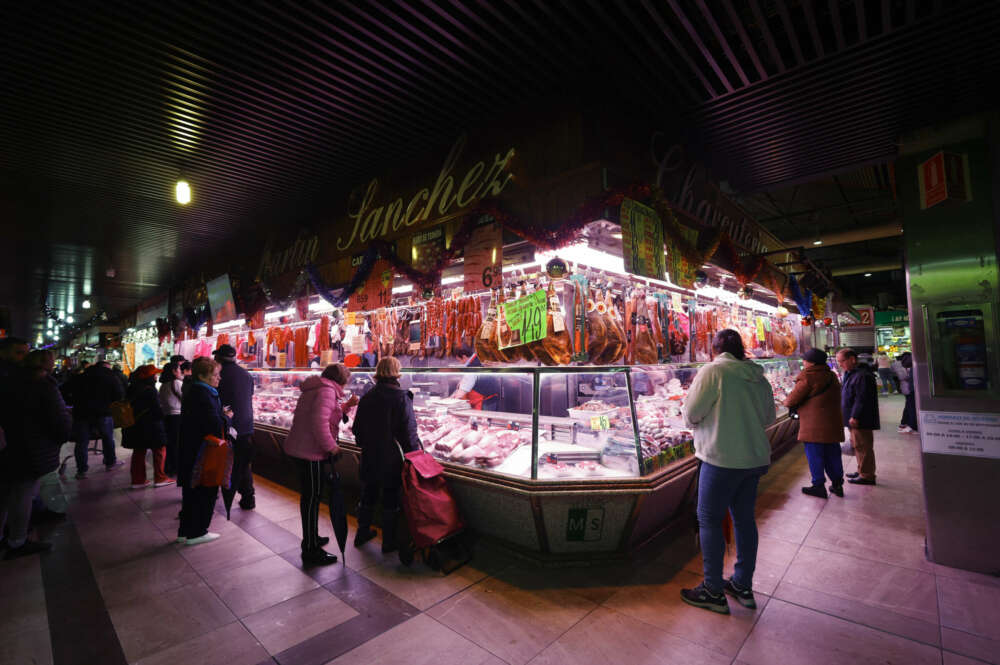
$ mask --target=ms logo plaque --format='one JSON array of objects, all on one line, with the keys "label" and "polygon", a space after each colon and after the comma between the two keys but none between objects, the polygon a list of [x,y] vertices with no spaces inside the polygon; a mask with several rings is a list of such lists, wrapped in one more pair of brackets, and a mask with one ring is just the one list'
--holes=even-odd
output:
[{"label": "ms logo plaque", "polygon": [[566,541],[597,541],[601,540],[603,528],[604,508],[571,508],[568,510]]}]

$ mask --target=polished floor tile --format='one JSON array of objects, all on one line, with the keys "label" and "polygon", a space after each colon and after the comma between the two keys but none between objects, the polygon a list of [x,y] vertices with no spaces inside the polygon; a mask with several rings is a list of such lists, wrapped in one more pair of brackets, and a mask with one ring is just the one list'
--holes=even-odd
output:
[{"label": "polished floor tile", "polygon": [[209,584],[216,592],[221,600],[239,617],[244,617],[299,595],[317,587],[317,583],[280,557],[273,555],[255,562],[236,567],[217,569],[206,577]]},{"label": "polished floor tile", "polygon": [[236,617],[204,583],[198,583],[149,597],[136,598],[108,608],[123,650],[129,662],[154,654],[235,621]]},{"label": "polished floor tile", "polygon": [[[773,593],[799,549],[800,545],[778,538],[760,535],[752,586],[755,591],[769,595]],[[684,569],[691,573],[704,576],[703,556],[698,552],[685,563]],[[723,574],[728,578],[733,574],[736,557],[735,543],[725,551]]]},{"label": "polished floor tile", "polygon": [[1000,641],[942,626],[941,631],[941,641],[943,649],[974,658],[996,665],[1000,665]]},{"label": "polished floor tile", "polygon": [[607,607],[656,627],[675,636],[694,642],[731,658],[735,657],[758,617],[769,602],[767,594],[755,593],[758,610],[750,610],[734,602],[729,603],[731,615],[723,615],[688,605],[681,601],[679,595],[681,588],[694,586],[701,582],[702,576],[680,570],[668,583],[627,587],[621,590],[603,604]]},{"label": "polished floor tile", "polygon": [[842,665],[847,662],[856,665],[939,665],[941,661],[940,649],[784,602],[773,598],[739,652],[736,659],[749,665],[773,665],[777,663],[808,663],[812,665]]},{"label": "polished floor tile", "polygon": [[489,578],[431,608],[426,613],[473,642],[513,665],[523,665],[596,607],[594,603],[572,592],[556,589],[541,591],[529,591],[495,578]]},{"label": "polished floor tile", "polygon": [[901,566],[933,573],[933,564],[926,559],[924,548],[924,523],[916,524],[883,519],[868,515],[856,514],[848,516],[824,512],[817,519],[804,544],[821,550],[838,552],[865,559]]},{"label": "polished floor tile", "polygon": [[606,665],[612,663],[640,663],[644,665],[686,665],[694,663],[708,665],[729,665],[731,658],[718,652],[677,636],[618,612],[603,607],[595,610],[530,661],[530,665],[563,665],[569,663],[581,665]]},{"label": "polished floor tile", "polygon": [[995,641],[1000,645],[1000,588],[982,585],[971,581],[951,578],[938,578],[937,591],[941,609],[941,625],[947,627],[973,634]]},{"label": "polished floor tile", "polygon": [[243,618],[242,622],[269,653],[276,654],[334,627],[358,615],[358,613],[333,595],[327,589],[320,587],[299,595]]},{"label": "polished floor tile", "polygon": [[99,571],[96,576],[101,593],[107,605],[119,605],[128,601],[148,597],[200,582],[201,577],[176,550],[169,548],[114,567]]},{"label": "polished floor tile", "polygon": [[242,624],[235,622],[176,645],[140,660],[135,665],[256,665],[266,662],[271,662],[267,652]]},{"label": "polished floor tile", "polygon": [[381,665],[503,665],[504,661],[426,615],[413,618],[329,662],[328,665],[368,665],[374,663]]},{"label": "polished floor tile", "polygon": [[39,557],[33,556],[7,561],[0,560],[0,586],[4,597],[0,611],[0,665],[18,665],[25,663],[47,665],[53,662],[45,594]]},{"label": "polished floor tile", "polygon": [[943,665],[981,665],[983,661],[978,660],[947,651],[943,651]]},{"label": "polished floor tile", "polygon": [[273,556],[274,552],[262,543],[236,527],[226,527],[224,522],[219,525],[213,525],[212,529],[220,534],[220,539],[194,546],[181,546],[176,549],[184,559],[201,575],[209,576],[221,569],[234,569]]}]

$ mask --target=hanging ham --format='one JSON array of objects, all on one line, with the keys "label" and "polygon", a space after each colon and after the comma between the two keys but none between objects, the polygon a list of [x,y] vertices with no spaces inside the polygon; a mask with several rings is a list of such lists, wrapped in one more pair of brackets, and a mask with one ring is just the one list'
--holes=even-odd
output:
[{"label": "hanging ham", "polygon": [[536,359],[548,366],[561,365],[567,365],[571,362],[572,354],[572,340],[565,326],[565,322],[560,303],[555,293],[554,284],[550,281],[547,291],[549,302],[547,318],[546,337],[526,345]]}]

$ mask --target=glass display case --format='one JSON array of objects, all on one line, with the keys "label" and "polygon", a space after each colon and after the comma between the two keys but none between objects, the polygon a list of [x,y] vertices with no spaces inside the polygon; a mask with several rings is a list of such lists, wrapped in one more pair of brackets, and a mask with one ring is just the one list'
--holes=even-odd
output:
[{"label": "glass display case", "polygon": [[[441,461],[519,478],[551,481],[632,478],[655,473],[693,455],[693,434],[684,422],[681,409],[688,390],[701,364],[554,368],[515,367],[499,369],[405,368],[399,384],[413,393],[418,434],[426,450]],[[317,371],[254,370],[254,411],[256,424],[281,430],[289,429],[302,382]],[[796,359],[759,360],[774,391],[779,417],[787,413],[782,403],[792,387],[801,362]],[[360,397],[374,386],[373,368],[354,369],[345,391]],[[353,443],[350,419],[340,427],[340,438],[347,443]]]}]

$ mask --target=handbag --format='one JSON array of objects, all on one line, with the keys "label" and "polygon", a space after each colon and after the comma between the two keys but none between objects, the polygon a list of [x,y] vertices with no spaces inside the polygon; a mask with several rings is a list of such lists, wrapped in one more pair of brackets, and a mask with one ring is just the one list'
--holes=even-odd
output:
[{"label": "handbag", "polygon": [[845,427],[845,441],[840,444],[842,456],[854,457],[855,453],[851,439],[850,427]]},{"label": "handbag", "polygon": [[221,487],[228,490],[231,486],[234,455],[232,443],[224,437],[220,438],[212,435],[204,436],[196,458],[191,477],[191,487]]}]

